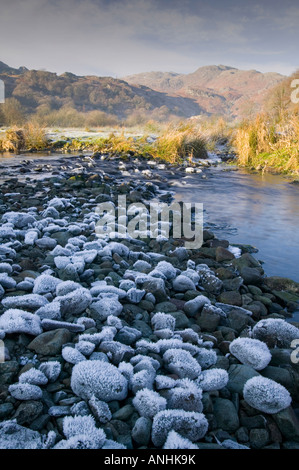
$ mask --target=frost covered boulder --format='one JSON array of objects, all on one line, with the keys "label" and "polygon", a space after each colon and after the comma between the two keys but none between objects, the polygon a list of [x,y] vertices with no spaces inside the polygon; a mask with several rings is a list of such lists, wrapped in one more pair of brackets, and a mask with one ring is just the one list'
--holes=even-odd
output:
[{"label": "frost covered boulder", "polygon": [[34,385],[44,385],[48,383],[48,379],[44,373],[40,370],[33,368],[30,369],[22,373],[19,377],[19,382],[22,383],[28,383]]},{"label": "frost covered boulder", "polygon": [[13,309],[23,309],[31,311],[34,311],[44,306],[49,303],[46,298],[38,294],[28,294],[21,296],[11,296],[7,297],[2,300],[2,304],[4,308]]},{"label": "frost covered boulder", "polygon": [[257,370],[262,370],[268,365],[271,360],[271,354],[267,345],[263,342],[256,339],[246,338],[238,338],[230,343],[229,349],[232,354],[242,363],[250,366]]},{"label": "frost covered boulder", "polygon": [[197,449],[199,448],[188,439],[184,438],[179,434],[175,431],[173,430],[171,431],[170,431],[167,437],[167,439],[163,447],[163,449],[171,449],[175,450],[184,449]]},{"label": "frost covered boulder", "polygon": [[184,310],[187,315],[192,317],[196,315],[206,304],[211,304],[211,302],[206,296],[200,295],[196,297],[196,298],[189,301],[184,304]]},{"label": "frost covered boulder", "polygon": [[55,292],[57,287],[62,281],[50,275],[44,274],[35,279],[34,282],[33,293],[36,294],[40,294],[53,293]]},{"label": "frost covered boulder", "polygon": [[0,316],[0,330],[3,330],[6,334],[15,333],[26,333],[35,336],[40,335],[42,332],[41,322],[40,317],[35,314],[30,313],[22,310],[16,309],[10,309]]},{"label": "frost covered boulder", "polygon": [[61,314],[66,315],[70,314],[73,315],[78,315],[86,310],[86,308],[91,304],[92,298],[88,290],[84,288],[80,288],[73,291],[63,296],[56,297],[55,301],[60,302]]},{"label": "frost covered boulder", "polygon": [[11,394],[15,399],[20,400],[38,400],[42,398],[42,391],[39,386],[30,384],[28,383],[19,383],[11,385],[10,385],[8,389]]},{"label": "frost covered boulder", "polygon": [[145,388],[138,391],[135,396],[133,400],[133,404],[140,416],[149,418],[153,418],[158,412],[166,409],[167,402],[165,398],[164,398],[158,393],[154,391]]},{"label": "frost covered boulder", "polygon": [[289,392],[285,387],[270,379],[259,376],[250,379],[246,382],[243,391],[243,395],[246,402],[251,406],[265,413],[274,414],[290,406],[292,400]]},{"label": "frost covered boulder", "polygon": [[57,361],[46,361],[48,362],[44,362],[39,366],[39,370],[48,378],[49,382],[55,382],[58,378],[61,372],[61,364]]},{"label": "frost covered boulder", "polygon": [[[168,262],[164,261],[160,261],[157,265],[155,269],[155,271],[157,271],[163,274],[167,280],[171,280],[175,278],[176,276],[176,270],[172,264]],[[151,273],[150,273],[151,275],[153,274]]]},{"label": "frost covered boulder", "polygon": [[163,356],[163,360],[165,364],[165,367],[169,372],[177,374],[181,378],[185,378],[194,379],[198,378],[201,371],[201,368],[199,364],[192,356],[188,351],[181,349],[170,349],[165,352]]},{"label": "frost covered boulder", "polygon": [[188,411],[202,412],[203,406],[201,401],[202,397],[202,391],[197,384],[192,381],[188,379],[177,380],[176,386],[168,391],[166,396],[167,398],[167,404],[169,409],[178,409]]},{"label": "frost covered boulder", "polygon": [[162,330],[167,329],[174,331],[175,327],[175,318],[171,315],[167,314],[163,312],[157,312],[152,318],[151,323],[154,328],[155,332],[158,330]]},{"label": "frost covered boulder", "polygon": [[197,354],[196,355],[196,359],[200,365],[203,369],[206,369],[215,364],[216,364],[217,360],[217,355],[215,351],[213,350],[208,349],[204,348],[200,348]]},{"label": "frost covered boulder", "polygon": [[34,216],[30,214],[26,213],[18,212],[8,212],[3,215],[2,219],[4,222],[8,222],[12,224],[16,228],[20,229],[25,228],[32,225],[36,220]]},{"label": "frost covered boulder", "polygon": [[42,441],[42,437],[40,433],[19,425],[17,424],[15,420],[11,420],[7,421],[3,421],[0,425],[0,449],[42,449],[44,446]]},{"label": "frost covered boulder", "polygon": [[188,412],[181,410],[164,410],[156,414],[153,421],[152,430],[152,441],[156,447],[161,447],[165,442],[170,431],[173,430],[175,431],[185,438],[193,442],[194,442],[204,437],[208,429],[208,421],[202,413]]},{"label": "frost covered boulder", "polygon": [[178,277],[173,280],[173,289],[177,292],[185,292],[188,290],[196,290],[196,288],[194,282],[188,277],[184,275],[179,275]]},{"label": "frost covered boulder", "polygon": [[71,382],[71,387],[75,394],[84,399],[90,400],[94,396],[100,400],[107,402],[114,400],[123,400],[126,398],[128,391],[128,383],[126,379],[119,371],[116,367],[109,363],[97,360],[81,362],[75,365],[72,371]]},{"label": "frost covered boulder", "polygon": [[196,382],[200,388],[204,391],[214,391],[219,390],[223,388],[228,384],[229,376],[226,370],[218,368],[213,368],[215,369],[210,369],[203,371]]},{"label": "frost covered boulder", "polygon": [[103,321],[107,319],[110,316],[118,316],[122,313],[123,308],[122,304],[118,301],[116,297],[105,297],[91,304],[90,308],[93,318]]},{"label": "frost covered boulder", "polygon": [[106,436],[103,430],[96,428],[94,418],[90,415],[86,416],[66,416],[63,421],[63,432],[67,439],[61,441],[55,445],[54,449],[100,449],[103,445],[106,439]]},{"label": "frost covered boulder", "polygon": [[283,348],[289,348],[292,341],[299,338],[299,329],[284,320],[280,319],[266,319],[258,322],[254,327],[252,331],[253,337],[266,343],[270,348],[274,348],[276,346]]}]

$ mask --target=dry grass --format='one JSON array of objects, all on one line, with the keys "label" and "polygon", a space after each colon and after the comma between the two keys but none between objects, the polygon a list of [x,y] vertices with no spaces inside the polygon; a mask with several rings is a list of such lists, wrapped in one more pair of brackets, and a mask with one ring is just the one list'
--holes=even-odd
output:
[{"label": "dry grass", "polygon": [[236,131],[233,142],[237,152],[238,161],[241,166],[247,166],[258,169],[289,173],[299,173],[299,120],[297,115],[293,115],[284,121],[274,125],[267,115],[257,115],[255,122],[244,122]]}]

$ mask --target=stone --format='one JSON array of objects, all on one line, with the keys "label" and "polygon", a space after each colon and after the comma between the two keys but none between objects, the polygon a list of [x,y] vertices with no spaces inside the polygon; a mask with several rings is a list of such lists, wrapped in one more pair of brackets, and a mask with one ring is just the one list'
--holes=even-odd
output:
[{"label": "stone", "polygon": [[218,262],[229,261],[234,259],[235,258],[234,254],[227,249],[221,246],[218,246],[216,249],[216,261]]},{"label": "stone", "polygon": [[273,417],[280,431],[284,438],[292,441],[299,442],[299,422],[291,406],[273,415]]},{"label": "stone", "polygon": [[207,304],[211,304],[211,302],[206,296],[200,295],[196,297],[196,298],[185,303],[183,308],[185,313],[190,317],[194,317],[198,312],[202,310],[203,307]]},{"label": "stone", "polygon": [[288,407],[291,403],[291,397],[287,389],[281,385],[270,379],[260,376],[258,377],[254,377],[250,379],[245,383],[243,391],[244,399],[251,407],[268,414],[274,414]]},{"label": "stone", "polygon": [[235,407],[231,401],[227,399],[220,398],[216,398],[213,402],[213,411],[218,427],[224,430],[230,432],[235,432],[239,427],[239,420],[237,411]]},{"label": "stone", "polygon": [[150,419],[145,417],[140,417],[136,421],[132,430],[132,437],[135,442],[140,446],[147,446],[149,443],[151,435],[151,431],[152,423]]},{"label": "stone", "polygon": [[16,422],[12,421],[5,421],[0,424],[0,449],[39,449],[43,448],[41,436],[39,432],[31,430],[25,427],[20,426]]},{"label": "stone", "polygon": [[242,307],[242,298],[239,292],[235,291],[223,291],[219,296],[217,300],[221,303],[233,305]]},{"label": "stone", "polygon": [[260,449],[266,446],[269,442],[269,434],[267,430],[265,429],[251,429],[249,435],[250,446],[254,449]]},{"label": "stone", "polygon": [[217,309],[213,308],[209,308],[209,305],[208,307],[204,307],[204,308],[200,314],[196,316],[196,321],[197,323],[200,327],[202,331],[213,332],[216,330],[220,322],[221,318],[221,316],[217,313]]},{"label": "stone", "polygon": [[246,382],[253,377],[259,376],[260,374],[256,370],[251,367],[247,365],[236,364],[232,364],[229,368],[228,372],[229,376],[229,380],[227,386],[227,387],[231,392],[235,392],[241,395],[243,394],[243,389]]},{"label": "stone", "polygon": [[61,353],[62,346],[67,343],[71,340],[71,333],[66,329],[56,329],[43,333],[38,336],[28,345],[28,349],[32,350],[39,354],[50,356],[54,356]]},{"label": "stone", "polygon": [[165,282],[161,279],[157,278],[153,279],[143,282],[143,288],[148,292],[153,294],[156,300],[156,302],[162,302],[168,300],[168,297],[165,290]]},{"label": "stone", "polygon": [[256,268],[252,267],[244,266],[244,267],[240,269],[240,273],[246,285],[253,285],[260,284],[262,280],[262,276],[260,270]]},{"label": "stone", "polygon": [[43,404],[39,401],[28,401],[26,402],[22,402],[18,407],[14,415],[13,414],[13,418],[17,420],[17,423],[21,425],[25,424],[30,425],[35,419],[39,417],[43,410]]},{"label": "stone", "polygon": [[188,290],[196,290],[195,284],[193,282],[189,277],[182,275],[180,275],[172,281],[173,287],[173,289],[177,292],[185,292]]},{"label": "stone", "polygon": [[12,403],[4,403],[0,404],[0,419],[3,420],[9,417],[12,413],[14,409]]}]

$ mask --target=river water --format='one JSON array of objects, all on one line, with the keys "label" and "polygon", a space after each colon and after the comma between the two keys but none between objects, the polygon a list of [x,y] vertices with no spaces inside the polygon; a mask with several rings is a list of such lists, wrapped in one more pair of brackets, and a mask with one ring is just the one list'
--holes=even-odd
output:
[{"label": "river water", "polygon": [[265,262],[263,266],[267,275],[288,277],[299,282],[299,185],[290,183],[285,177],[267,174],[254,174],[242,169],[235,170],[231,167],[219,165],[208,172],[206,179],[202,179],[200,174],[193,174],[179,181],[172,181],[171,185],[176,194],[174,199],[186,202],[203,203],[205,226],[210,227],[217,237],[229,240],[231,244],[238,243],[254,245],[259,251],[254,257]]}]

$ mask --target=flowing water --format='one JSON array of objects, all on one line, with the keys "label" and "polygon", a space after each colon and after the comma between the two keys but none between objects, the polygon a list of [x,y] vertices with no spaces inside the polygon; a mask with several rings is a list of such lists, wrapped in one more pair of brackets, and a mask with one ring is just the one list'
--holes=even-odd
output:
[{"label": "flowing water", "polygon": [[240,243],[254,245],[259,251],[254,256],[263,261],[266,274],[287,277],[299,282],[299,185],[290,183],[285,177],[267,174],[253,174],[240,169],[235,171],[230,167],[219,165],[208,172],[206,179],[202,179],[200,174],[191,175],[179,181],[174,181],[170,184],[175,192],[175,199],[179,201],[203,203],[205,225],[211,228],[218,238],[228,239],[231,244]]}]

